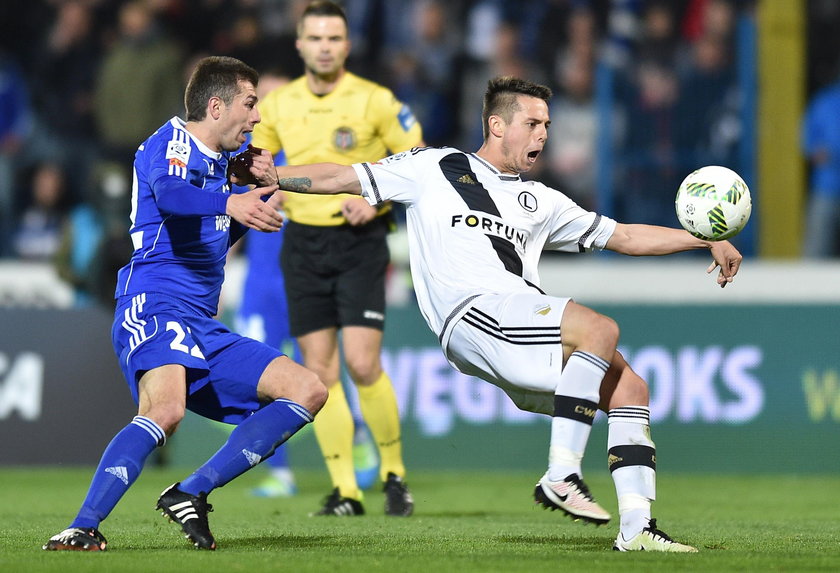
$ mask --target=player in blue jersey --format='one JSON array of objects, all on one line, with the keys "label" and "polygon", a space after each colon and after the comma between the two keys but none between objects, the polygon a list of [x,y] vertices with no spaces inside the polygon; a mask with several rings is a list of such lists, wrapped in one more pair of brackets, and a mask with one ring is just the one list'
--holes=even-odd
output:
[{"label": "player in blue jersey", "polygon": [[[175,431],[187,408],[210,419],[237,424],[226,443],[200,468],[162,493],[156,506],[180,527],[196,548],[217,548],[207,521],[207,495],[272,455],[276,447],[312,420],[327,399],[327,390],[316,375],[270,346],[231,332],[215,319],[228,248],[249,228],[274,233],[282,226],[282,216],[262,200],[277,190],[272,158],[268,153],[254,158],[250,171],[258,186],[242,193],[231,193],[226,174],[229,159],[260,120],[255,89],[259,78],[253,69],[232,57],[209,57],[199,61],[185,89],[186,122],[176,117],[166,123],[141,145],[135,155],[130,233],[135,249],[129,263],[119,271],[112,340],[139,414],[113,438],[104,452],[79,513],[67,528],[44,544],[44,550],[105,550],[108,541],[97,529],[138,476],[147,457]],[[244,182],[233,175],[232,183]]]}]

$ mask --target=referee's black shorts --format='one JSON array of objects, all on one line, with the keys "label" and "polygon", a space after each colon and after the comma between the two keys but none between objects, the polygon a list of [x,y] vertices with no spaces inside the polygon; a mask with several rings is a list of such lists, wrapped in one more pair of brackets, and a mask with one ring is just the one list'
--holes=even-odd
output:
[{"label": "referee's black shorts", "polygon": [[385,310],[385,277],[390,258],[386,237],[389,230],[390,215],[378,217],[368,224],[360,227],[348,225],[334,226],[313,226],[287,221],[280,260],[285,282],[291,334],[296,337],[318,330],[331,327],[365,326],[383,330]]}]

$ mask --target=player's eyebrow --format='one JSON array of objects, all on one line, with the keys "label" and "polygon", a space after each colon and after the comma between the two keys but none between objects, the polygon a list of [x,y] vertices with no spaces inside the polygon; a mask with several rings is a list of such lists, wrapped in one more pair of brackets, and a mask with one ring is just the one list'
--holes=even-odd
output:
[{"label": "player's eyebrow", "polygon": [[543,119],[533,116],[529,117],[527,117],[525,121],[528,122],[545,123],[546,126],[550,125],[551,121],[550,119],[543,120]]}]

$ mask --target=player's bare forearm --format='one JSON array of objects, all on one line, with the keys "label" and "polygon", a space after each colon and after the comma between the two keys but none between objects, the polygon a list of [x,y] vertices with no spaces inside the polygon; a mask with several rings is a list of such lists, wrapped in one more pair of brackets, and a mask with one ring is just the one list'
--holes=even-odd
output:
[{"label": "player's bare forearm", "polygon": [[710,248],[712,242],[694,237],[685,230],[644,224],[624,224],[618,223],[612,236],[607,243],[606,248],[619,253],[632,256],[657,256],[697,249]]},{"label": "player's bare forearm", "polygon": [[361,185],[352,166],[329,163],[318,163],[308,165],[276,167],[280,189],[292,192],[322,194],[335,194],[342,193],[361,194]]},{"label": "player's bare forearm", "polygon": [[729,241],[710,241],[697,238],[684,230],[657,226],[637,224],[617,224],[615,231],[607,243],[606,248],[619,253],[634,256],[657,256],[704,248],[709,249],[713,262],[706,271],[710,273],[719,267],[717,282],[723,288],[730,282],[738,271],[743,257]]}]

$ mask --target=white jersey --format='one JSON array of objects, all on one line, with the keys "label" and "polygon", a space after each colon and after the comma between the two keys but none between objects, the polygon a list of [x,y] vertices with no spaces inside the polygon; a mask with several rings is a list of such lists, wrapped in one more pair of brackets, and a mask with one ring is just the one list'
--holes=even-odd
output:
[{"label": "white jersey", "polygon": [[489,293],[537,292],[539,288],[538,263],[542,250],[577,252],[603,248],[615,229],[614,220],[583,209],[562,193],[535,181],[524,181],[518,176],[503,174],[482,158],[451,148],[416,148],[373,163],[353,164],[361,183],[363,196],[372,206],[389,199],[406,205],[411,271],[420,309],[430,327],[444,343],[452,324],[464,314],[475,297]]}]

